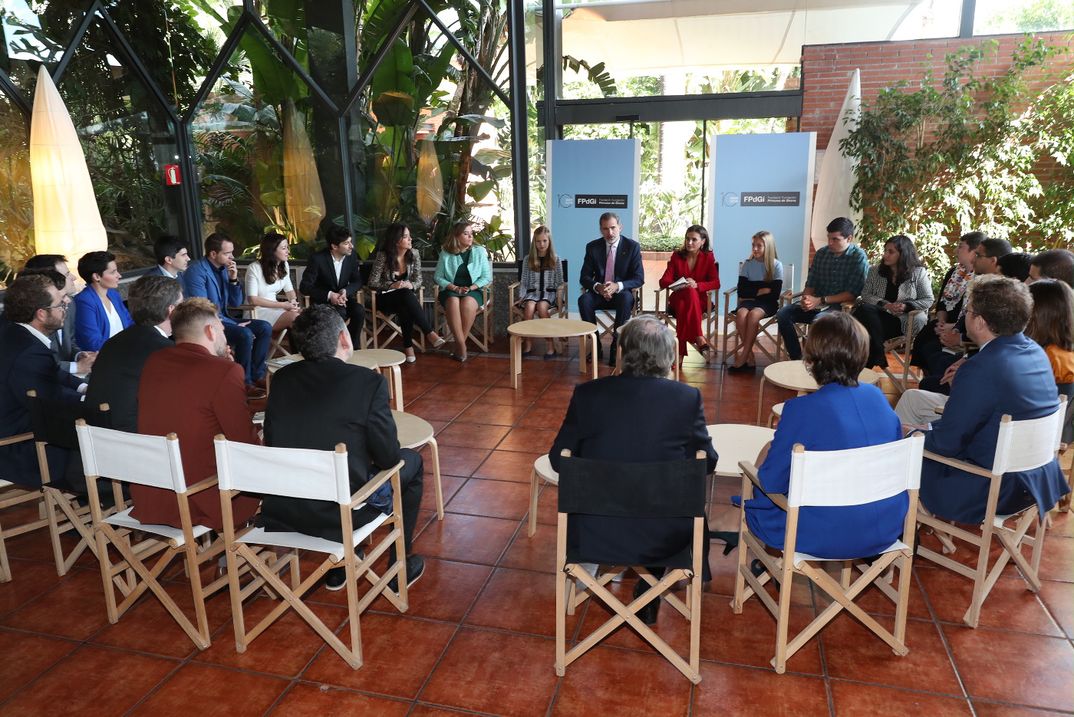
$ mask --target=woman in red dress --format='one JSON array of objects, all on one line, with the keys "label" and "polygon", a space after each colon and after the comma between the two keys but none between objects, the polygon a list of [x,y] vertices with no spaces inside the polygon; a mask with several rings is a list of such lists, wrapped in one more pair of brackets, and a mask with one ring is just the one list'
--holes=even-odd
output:
[{"label": "woman in red dress", "polygon": [[692,343],[707,361],[711,360],[713,351],[702,329],[702,318],[709,308],[709,291],[719,289],[718,265],[710,248],[709,234],[703,226],[693,224],[686,231],[683,247],[672,254],[665,271],[659,282],[661,288],[674,287],[668,299],[668,312],[676,318],[676,329],[679,345],[680,360],[687,354],[687,343]]}]

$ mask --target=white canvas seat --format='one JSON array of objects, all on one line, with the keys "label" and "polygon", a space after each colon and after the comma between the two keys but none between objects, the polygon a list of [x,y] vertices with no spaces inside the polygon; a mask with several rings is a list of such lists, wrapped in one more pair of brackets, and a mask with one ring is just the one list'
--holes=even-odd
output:
[{"label": "white canvas seat", "polygon": [[[1039,569],[1045,536],[1044,519],[1035,503],[1016,514],[1000,515],[996,513],[1001,481],[1005,473],[1025,471],[1045,465],[1057,457],[1066,409],[1066,397],[1061,395],[1059,408],[1051,415],[1035,419],[1015,421],[1009,414],[1001,417],[994,460],[990,469],[925,451],[925,458],[963,470],[991,481],[984,519],[976,531],[967,530],[921,510],[917,517],[918,524],[934,532],[941,543],[941,553],[921,545],[918,555],[975,581],[970,604],[962,619],[971,627],[977,626],[984,601],[1008,563],[1013,561],[1029,590],[1037,593],[1040,589]],[[955,538],[968,543],[977,553],[974,565],[966,565],[947,556],[957,550]],[[993,535],[1003,549],[990,567],[989,560]],[[1022,552],[1023,546],[1032,549],[1028,560]]]},{"label": "white canvas seat", "polygon": [[[231,442],[217,435],[215,445],[224,524],[224,537],[236,648],[240,653],[289,609],[293,609],[355,670],[363,663],[359,616],[373,600],[382,595],[401,612],[408,610],[406,561],[399,473],[403,462],[381,471],[352,495],[345,445],[337,444],[334,451],[266,447]],[[240,492],[333,502],[339,505],[341,530],[339,542],[292,532],[245,528],[236,532],[231,519],[231,499]],[[318,584],[329,568],[342,567],[346,570],[349,645],[339,638],[301,599]],[[392,511],[354,530],[353,515],[379,488],[390,481],[393,494]],[[263,585],[283,600],[250,630],[246,629],[243,601]],[[303,581],[299,573],[299,549],[324,554],[324,558]],[[394,546],[397,555],[382,576],[377,574],[372,566]],[[371,537],[382,525],[389,528],[381,537],[375,539],[362,557],[357,556],[355,546]],[[247,565],[256,576],[250,584],[240,587],[240,571]],[[272,550],[257,551],[254,546],[271,546],[289,551],[284,557],[276,557]],[[363,578],[373,586],[358,599],[358,578]],[[282,564],[290,568],[290,585],[284,583],[279,574]],[[398,590],[388,587],[395,578]]]},{"label": "white canvas seat", "polygon": [[[738,562],[732,611],[740,615],[744,602],[755,595],[777,620],[775,657],[771,661],[777,673],[785,672],[787,660],[844,609],[890,646],[896,655],[908,654],[905,636],[913,552],[913,540],[924,439],[918,436],[875,446],[839,451],[806,451],[801,444],[794,445],[787,496],[766,493],[773,503],[787,512],[787,517],[782,558],[768,554],[765,544],[750,532],[746,519],[745,502],[753,497],[754,489],[764,492],[753,463],[739,463],[743,473]],[[819,558],[796,550],[799,510],[803,507],[845,507],[871,503],[903,493],[908,494],[908,509],[903,519],[903,537],[878,556],[856,555],[841,559]],[[808,626],[789,640],[789,626],[793,576],[802,574],[833,600]],[[853,602],[872,583],[896,605],[894,627],[889,631]],[[840,580],[833,579],[823,565],[835,562],[842,563]],[[765,568],[759,576],[752,573],[751,555]],[[889,569],[898,568],[898,588],[892,587]],[[774,598],[765,587],[773,581],[779,590]]]}]

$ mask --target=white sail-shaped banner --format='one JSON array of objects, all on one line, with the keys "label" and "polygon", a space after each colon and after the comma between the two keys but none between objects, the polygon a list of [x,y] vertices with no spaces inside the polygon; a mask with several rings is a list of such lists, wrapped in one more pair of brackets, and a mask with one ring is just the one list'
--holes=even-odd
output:
[{"label": "white sail-shaped banner", "polygon": [[[841,216],[850,218],[858,226],[862,213],[851,208],[850,199],[851,191],[856,180],[856,162],[844,154],[840,148],[840,143],[859,122],[861,110],[861,92],[860,69],[854,69],[846,95],[821,162],[815,195],[810,236],[814,247],[819,248],[825,245],[827,240],[826,227],[831,220]],[[843,120],[849,117],[848,123]]]}]

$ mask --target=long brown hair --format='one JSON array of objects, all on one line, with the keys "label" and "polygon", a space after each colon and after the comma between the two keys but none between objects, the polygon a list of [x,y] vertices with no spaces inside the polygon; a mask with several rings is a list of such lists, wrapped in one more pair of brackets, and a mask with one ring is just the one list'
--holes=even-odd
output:
[{"label": "long brown hair", "polygon": [[1037,281],[1029,285],[1029,290],[1033,298],[1033,310],[1024,334],[1043,347],[1054,345],[1065,351],[1074,351],[1074,291],[1062,281],[1047,279]]},{"label": "long brown hair", "polygon": [[274,254],[280,243],[288,241],[286,237],[276,232],[269,232],[263,236],[259,248],[259,261],[266,283],[271,284],[285,276],[288,271],[287,263],[276,260]]},{"label": "long brown hair", "polygon": [[702,240],[702,245],[698,252],[711,252],[710,237],[706,228],[700,225],[691,225],[685,230],[683,244],[676,252],[680,257],[685,258],[687,254],[685,240],[686,235],[693,232],[699,234]]},{"label": "long brown hair", "polygon": [[459,238],[465,229],[472,226],[472,223],[467,221],[460,221],[453,225],[449,234],[442,244],[442,249],[451,254],[460,254],[463,250],[459,241]]},{"label": "long brown hair", "polygon": [[[530,248],[527,260],[531,271],[539,271],[543,269],[554,269],[558,261],[555,253],[550,230],[547,226],[540,225],[533,232]],[[546,255],[542,258],[537,253],[535,241],[539,235],[547,235],[549,243]]]},{"label": "long brown hair", "polygon": [[398,246],[403,237],[404,233],[407,229],[406,225],[399,223],[392,223],[386,228],[383,240],[381,246],[381,251],[385,252],[386,265],[394,272],[406,272],[412,260],[412,249],[407,251],[403,258],[403,266],[397,266],[398,256]]}]

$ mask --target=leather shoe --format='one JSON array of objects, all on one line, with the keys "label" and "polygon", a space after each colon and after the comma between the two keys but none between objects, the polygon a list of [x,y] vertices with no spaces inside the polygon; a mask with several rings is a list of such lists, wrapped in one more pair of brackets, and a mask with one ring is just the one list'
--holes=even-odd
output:
[{"label": "leather shoe", "polygon": [[618,339],[617,334],[613,334],[612,337],[610,348],[608,363],[609,366],[614,367],[616,366],[617,345]]},{"label": "leather shoe", "polygon": [[267,396],[266,390],[253,384],[251,384],[246,386],[246,397],[253,400],[262,399]]},{"label": "leather shoe", "polygon": [[[656,597],[637,612],[639,618],[645,625],[652,625],[657,622],[661,599],[660,597]],[[648,590],[649,586],[645,581],[639,578],[635,586],[633,595],[635,599],[639,597]]]}]

